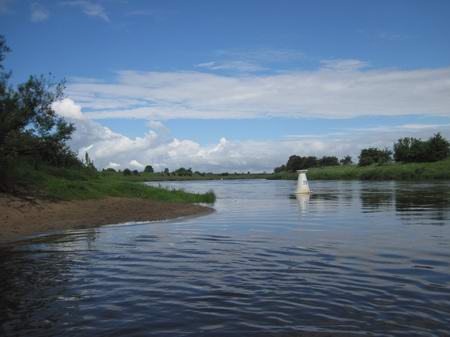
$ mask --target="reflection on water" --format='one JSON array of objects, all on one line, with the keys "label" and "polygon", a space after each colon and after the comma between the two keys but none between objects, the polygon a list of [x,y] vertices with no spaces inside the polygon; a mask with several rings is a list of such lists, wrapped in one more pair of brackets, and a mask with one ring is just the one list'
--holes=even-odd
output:
[{"label": "reflection on water", "polygon": [[433,224],[442,225],[449,221],[449,215],[448,208],[450,204],[450,189],[448,185],[444,183],[445,184],[423,184],[418,187],[405,188],[395,192],[395,205],[397,213],[397,216],[401,217],[404,221],[413,224],[420,222],[420,224]]},{"label": "reflection on water", "polygon": [[300,209],[302,213],[307,213],[307,210],[310,199],[310,194],[295,194],[295,197],[298,203]]},{"label": "reflection on water", "polygon": [[250,181],[171,182],[164,185],[200,192],[213,189],[218,197],[215,213],[199,218],[150,223],[135,223],[67,232],[0,248],[0,335],[11,336],[86,336],[295,336],[302,332],[322,336],[356,335],[373,336],[449,336],[450,288],[450,184],[446,182],[417,184],[393,182],[310,182],[314,194],[294,196],[295,181]]}]

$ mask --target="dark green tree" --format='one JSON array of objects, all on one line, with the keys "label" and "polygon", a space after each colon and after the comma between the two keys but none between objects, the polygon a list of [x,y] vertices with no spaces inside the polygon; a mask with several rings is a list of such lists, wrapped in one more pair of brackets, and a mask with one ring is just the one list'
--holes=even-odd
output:
[{"label": "dark green tree", "polygon": [[[275,168],[274,171],[274,173],[278,173],[283,172],[287,170],[286,168],[286,164],[285,166],[284,164],[280,166]],[[249,172],[248,173],[249,175]]]},{"label": "dark green tree", "polygon": [[442,160],[447,158],[450,154],[450,143],[439,133],[437,133],[427,141],[428,156],[427,160],[432,162]]},{"label": "dark green tree", "polygon": [[3,64],[6,54],[10,52],[4,37],[0,35],[0,190],[8,189],[15,184],[14,171],[19,162],[25,160],[29,162],[33,162],[35,166],[42,162],[48,165],[61,166],[82,165],[75,155],[66,144],[74,130],[74,126],[56,114],[52,107],[53,103],[63,98],[64,82],[56,83],[43,76],[30,76],[25,83],[14,86],[8,83],[12,73],[5,71]]},{"label": "dark green tree", "polygon": [[153,173],[154,171],[152,166],[151,165],[147,165],[144,169],[144,172],[147,173]]},{"label": "dark green tree", "polygon": [[324,156],[318,161],[319,166],[335,166],[339,165],[339,162],[337,157],[333,156]]},{"label": "dark green tree", "polygon": [[449,143],[439,132],[425,142],[419,139],[408,137],[400,139],[394,144],[394,159],[398,162],[430,162],[442,160],[448,157],[450,153]]},{"label": "dark green tree", "polygon": [[95,170],[96,170],[95,165],[94,167],[94,163],[90,157],[88,153],[89,152],[85,152],[85,154],[84,165],[88,168]]},{"label": "dark green tree", "polygon": [[351,165],[353,163],[352,158],[352,157],[348,155],[346,156],[340,160],[340,164],[343,165]]},{"label": "dark green tree", "polygon": [[179,176],[192,176],[193,174],[192,170],[191,168],[187,169],[186,169],[182,167],[178,169],[173,172],[175,174]]},{"label": "dark green tree", "polygon": [[388,162],[392,160],[392,151],[385,149],[383,150],[375,148],[371,147],[373,148],[362,149],[359,157],[359,161],[358,165],[361,166],[365,166],[375,164],[383,164]]},{"label": "dark green tree", "polygon": [[286,164],[286,169],[289,171],[293,172],[300,169],[303,167],[304,161],[303,157],[297,156],[298,155],[294,155],[290,156]]},{"label": "dark green tree", "polygon": [[318,161],[316,157],[314,156],[303,157],[295,155],[291,155],[293,156],[290,156],[286,164],[286,170],[289,171],[293,172],[297,170],[305,169],[313,167],[318,166]]}]

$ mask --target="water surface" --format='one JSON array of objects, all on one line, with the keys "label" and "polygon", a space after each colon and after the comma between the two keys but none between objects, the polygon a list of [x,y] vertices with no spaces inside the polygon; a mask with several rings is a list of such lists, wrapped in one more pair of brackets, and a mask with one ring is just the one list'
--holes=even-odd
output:
[{"label": "water surface", "polygon": [[0,335],[69,336],[297,336],[302,332],[354,334],[368,336],[450,336],[450,183],[348,182],[311,182],[312,197],[294,198],[295,181],[238,180],[162,183],[166,186],[200,192],[212,189],[217,193],[216,212],[202,217],[150,223],[131,223],[85,230],[69,231],[29,240],[0,249]]}]

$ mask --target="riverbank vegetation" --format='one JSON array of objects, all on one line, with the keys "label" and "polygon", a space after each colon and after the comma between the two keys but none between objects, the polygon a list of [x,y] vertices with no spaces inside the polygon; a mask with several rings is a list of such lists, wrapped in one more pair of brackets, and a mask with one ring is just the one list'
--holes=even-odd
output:
[{"label": "riverbank vegetation", "polygon": [[[428,163],[393,163],[381,165],[377,164],[367,165],[369,166],[347,165],[310,168],[308,171],[308,178],[312,180],[429,180],[450,179],[450,159]],[[297,179],[297,172],[286,172],[273,173],[268,179]]]},{"label": "riverbank vegetation", "polygon": [[359,156],[358,165],[353,164],[351,157],[347,156],[339,161],[335,156],[326,156],[319,159],[313,156],[305,157],[294,155],[290,156],[286,164],[274,169],[274,174],[267,179],[297,179],[296,170],[309,169],[308,176],[312,179],[350,179],[373,180],[417,180],[450,179],[450,143],[439,132],[425,141],[409,137],[399,139],[393,146],[393,151],[387,148],[381,149],[373,147],[362,149]]},{"label": "riverbank vegetation", "polygon": [[[428,163],[397,163],[393,162],[384,164],[374,164],[365,166],[353,165],[340,165],[308,168],[308,178],[311,180],[446,180],[450,179],[450,159],[445,160]],[[296,180],[298,176],[297,172],[284,171],[275,173],[252,173],[248,174],[244,173],[216,174],[211,173],[205,174],[198,174],[194,173],[188,176],[180,176],[173,174],[167,175],[163,173],[138,173],[127,178],[133,181],[176,181],[199,180],[221,180],[244,179]],[[109,175],[120,175],[120,172],[107,171]]]},{"label": "riverbank vegetation", "polygon": [[19,195],[25,195],[40,198],[56,200],[81,200],[96,199],[108,197],[133,197],[161,201],[184,203],[213,203],[215,200],[215,195],[212,191],[200,194],[196,193],[190,193],[177,189],[170,189],[148,186],[144,186],[143,181],[149,180],[136,176],[125,176],[121,174],[112,175],[107,172],[98,172],[95,168],[82,166],[70,167],[58,167],[39,164],[37,168],[26,162],[21,162],[20,165],[16,165],[15,176],[16,180],[20,182],[21,186],[15,186],[22,190],[26,189],[26,193],[19,192]]},{"label": "riverbank vegetation", "polygon": [[3,36],[0,35],[0,192],[25,197],[67,200],[93,199],[107,197],[131,197],[174,202],[214,202],[215,196],[213,192],[202,194],[189,193],[179,190],[171,190],[145,186],[124,175],[109,175],[98,172],[87,154],[84,161],[79,160],[67,143],[75,129],[73,125],[57,115],[53,109],[53,103],[63,98],[64,92],[64,82],[56,83],[45,77],[30,76],[25,83],[14,86],[9,82],[11,73],[5,70],[3,64],[4,58],[10,51]]}]

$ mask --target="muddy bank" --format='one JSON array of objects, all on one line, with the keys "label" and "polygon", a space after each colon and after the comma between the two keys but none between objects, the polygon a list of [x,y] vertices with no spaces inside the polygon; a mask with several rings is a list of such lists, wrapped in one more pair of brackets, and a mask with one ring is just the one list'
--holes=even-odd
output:
[{"label": "muddy bank", "polygon": [[28,201],[5,195],[0,195],[0,243],[17,240],[24,236],[43,233],[55,230],[86,228],[109,224],[136,221],[149,221],[175,218],[183,216],[200,215],[212,212],[212,208],[196,205],[160,202],[151,200],[132,198],[115,198],[111,197],[97,200],[50,202],[46,200],[36,200]]}]

